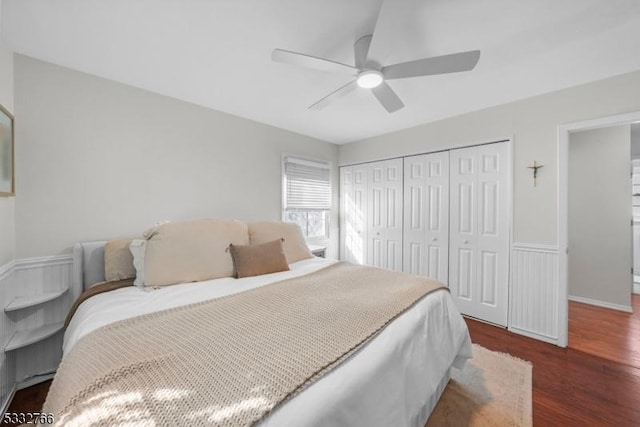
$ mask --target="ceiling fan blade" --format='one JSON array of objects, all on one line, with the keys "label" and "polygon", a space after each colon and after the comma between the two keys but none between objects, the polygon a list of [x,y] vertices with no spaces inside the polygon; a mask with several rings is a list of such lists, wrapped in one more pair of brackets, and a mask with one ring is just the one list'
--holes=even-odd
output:
[{"label": "ceiling fan blade", "polygon": [[385,79],[393,79],[442,74],[467,71],[472,70],[478,62],[480,57],[480,50],[470,51],[428,58],[396,64],[384,67],[381,70]]},{"label": "ceiling fan blade", "polygon": [[385,109],[390,113],[392,113],[404,107],[403,103],[397,95],[392,89],[386,82],[382,82],[378,87],[372,88],[372,92]]},{"label": "ceiling fan blade", "polygon": [[384,64],[389,62],[388,58],[397,51],[398,47],[404,43],[403,38],[406,37],[406,32],[402,30],[415,23],[417,17],[426,6],[427,2],[423,0],[384,0],[380,2],[380,7],[367,57],[367,61],[380,67]]},{"label": "ceiling fan blade", "polygon": [[359,86],[357,86],[357,81],[353,80],[337,89],[321,99],[307,108],[314,110],[319,110],[323,108],[331,102],[349,93]]},{"label": "ceiling fan blade", "polygon": [[355,64],[356,68],[361,69],[365,66],[369,49],[370,44],[372,39],[372,35],[366,35],[357,40],[354,46],[355,60]]},{"label": "ceiling fan blade", "polygon": [[322,71],[347,73],[351,75],[357,74],[358,69],[349,65],[300,53],[279,49],[274,49],[272,53],[272,60],[276,62],[280,62],[314,69]]}]

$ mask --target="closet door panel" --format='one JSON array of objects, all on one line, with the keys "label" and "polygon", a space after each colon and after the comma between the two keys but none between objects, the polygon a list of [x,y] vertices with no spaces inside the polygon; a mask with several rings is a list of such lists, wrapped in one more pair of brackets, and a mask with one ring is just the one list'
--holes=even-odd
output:
[{"label": "closet door panel", "polygon": [[385,170],[385,162],[369,163],[368,180],[368,215],[367,260],[366,264],[378,267],[383,268],[386,260],[383,253],[384,245],[384,225],[386,221],[386,205],[384,196],[386,187]]},{"label": "closet door panel", "polygon": [[451,186],[450,287],[459,309],[462,313],[501,325],[507,325],[508,293],[509,229],[508,185],[510,177],[508,151],[507,143],[497,143],[451,151]]},{"label": "closet door panel", "polygon": [[423,264],[424,255],[423,254],[424,249],[424,245],[414,242],[409,242],[409,244],[405,244],[403,252],[403,271],[415,275],[424,275],[424,270],[425,268]]},{"label": "closet door panel", "polygon": [[403,240],[403,159],[394,159],[385,161],[386,177],[386,216],[385,239],[386,246],[385,257],[385,268],[396,271],[402,271],[403,264],[402,255],[403,249],[402,244]]},{"label": "closet door panel", "polygon": [[353,218],[354,214],[353,172],[353,167],[341,167],[340,170],[340,259],[347,262],[354,262],[353,247],[353,241],[355,230]]},{"label": "closet door panel", "polygon": [[503,325],[507,325],[509,253],[508,185],[509,171],[508,146],[504,143],[497,143],[478,147],[478,262],[478,298],[477,305],[478,315],[488,321]]},{"label": "closet door panel", "polygon": [[442,152],[405,158],[404,201],[405,214],[404,231],[404,271],[432,278],[447,283],[448,277],[449,178],[449,152]]},{"label": "closet door panel", "polygon": [[367,243],[366,239],[367,229],[367,173],[368,169],[366,165],[358,165],[354,166],[342,167],[340,170],[341,195],[340,199],[341,219],[341,260],[357,264],[364,264],[366,261],[366,249]]},{"label": "closet door panel", "polygon": [[472,297],[473,293],[472,289],[474,276],[474,252],[472,249],[464,248],[457,248],[457,259],[458,263],[457,268],[457,277],[453,278],[458,280],[454,281],[455,296],[458,298],[463,299],[472,304]]},{"label": "closet door panel", "polygon": [[425,186],[426,212],[425,222],[426,234],[427,264],[428,268],[425,275],[448,284],[449,222],[449,151],[427,155],[425,165],[426,169]]},{"label": "closet door panel", "polygon": [[369,206],[368,250],[369,254],[367,263],[378,267],[401,271],[402,267],[402,180],[403,176],[402,159],[394,159],[370,164],[369,183],[368,195],[370,199]]},{"label": "closet door panel", "polygon": [[366,165],[358,165],[354,167],[353,204],[352,220],[354,225],[355,232],[353,242],[353,250],[355,257],[353,263],[362,264],[366,263],[366,256],[367,216],[367,169]]},{"label": "closet door panel", "polygon": [[412,156],[404,159],[404,219],[403,242],[404,246],[403,257],[403,271],[415,275],[426,276],[430,266],[427,265],[428,256],[426,252],[426,226],[424,220],[428,217],[425,208],[425,200],[426,156]]},{"label": "closet door panel", "polygon": [[450,270],[449,285],[452,294],[461,312],[469,314],[473,312],[473,301],[475,297],[476,255],[476,188],[477,184],[476,161],[477,150],[475,146],[470,148],[453,150],[450,153],[450,177],[451,181],[450,188],[451,193],[450,214],[451,227],[450,238]]}]

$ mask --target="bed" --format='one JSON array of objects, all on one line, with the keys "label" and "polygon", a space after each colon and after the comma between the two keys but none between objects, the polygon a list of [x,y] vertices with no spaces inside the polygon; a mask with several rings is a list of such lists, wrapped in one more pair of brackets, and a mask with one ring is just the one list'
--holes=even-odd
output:
[{"label": "bed", "polygon": [[[463,368],[467,359],[472,357],[470,340],[466,325],[447,291],[429,293],[378,332],[373,337],[330,370],[260,419],[257,426],[346,426],[357,425],[380,426],[424,426],[448,382],[451,368]],[[312,274],[333,265],[336,261],[316,257],[292,263],[287,271],[239,279],[223,278],[156,289],[131,286],[96,295],[85,301],[78,307],[65,332],[63,349],[64,353],[62,365],[66,363],[69,353],[86,337],[116,322],[244,292],[287,280]],[[74,248],[74,276],[73,291],[76,296],[93,284],[104,280],[104,241],[79,243]],[[218,424],[215,413],[209,413],[204,423]],[[184,417],[184,425],[192,425],[194,421]],[[56,389],[56,377],[52,390]]]}]

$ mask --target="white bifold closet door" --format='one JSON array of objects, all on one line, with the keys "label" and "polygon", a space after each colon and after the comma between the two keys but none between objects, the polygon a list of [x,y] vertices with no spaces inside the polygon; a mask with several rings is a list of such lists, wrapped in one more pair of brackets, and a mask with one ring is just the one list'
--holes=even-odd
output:
[{"label": "white bifold closet door", "polygon": [[496,143],[450,151],[450,258],[449,287],[458,307],[462,313],[500,325],[507,326],[509,253],[509,199],[509,164],[507,143]]},{"label": "white bifold closet door", "polygon": [[397,271],[402,271],[402,239],[403,235],[402,222],[403,163],[402,159],[393,159],[369,164],[367,199],[368,210],[367,251],[367,260],[366,264]]},{"label": "white bifold closet door", "polygon": [[403,271],[413,274],[432,278],[448,284],[449,220],[449,151],[441,152],[404,158],[404,200]]},{"label": "white bifold closet door", "polygon": [[344,261],[356,264],[365,264],[367,260],[366,258],[367,217],[367,193],[368,165],[357,165],[340,168],[340,231],[341,237],[340,258]]}]

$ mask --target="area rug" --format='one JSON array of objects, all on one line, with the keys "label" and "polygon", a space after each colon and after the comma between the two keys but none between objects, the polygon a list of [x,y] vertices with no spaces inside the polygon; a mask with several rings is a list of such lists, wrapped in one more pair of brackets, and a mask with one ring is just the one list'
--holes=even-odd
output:
[{"label": "area rug", "polygon": [[463,371],[452,369],[451,379],[434,411],[427,422],[426,427],[461,427],[465,426],[482,427],[494,426],[498,427],[513,426],[532,427],[532,364],[507,354],[490,351],[474,343],[473,348],[474,358],[468,361]]}]

